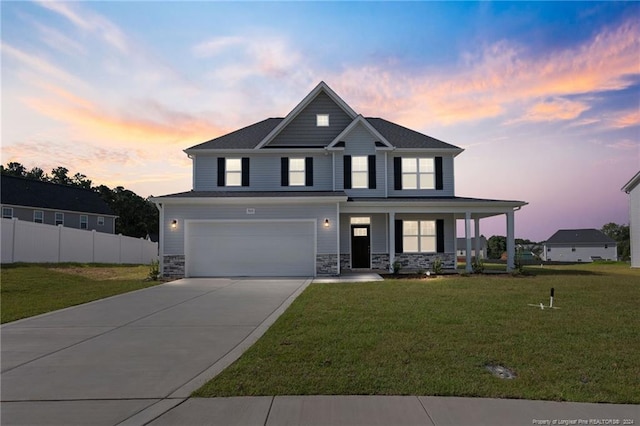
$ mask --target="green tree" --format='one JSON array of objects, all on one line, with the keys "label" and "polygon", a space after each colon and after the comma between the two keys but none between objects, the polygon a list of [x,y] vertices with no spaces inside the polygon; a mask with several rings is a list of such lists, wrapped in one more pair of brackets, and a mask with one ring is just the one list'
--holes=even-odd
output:
[{"label": "green tree", "polygon": [[1,172],[6,175],[21,177],[25,177],[26,173],[26,169],[21,163],[15,162],[9,162],[6,167],[2,167]]},{"label": "green tree", "polygon": [[121,186],[111,189],[104,185],[94,188],[98,191],[104,201],[108,204],[118,217],[116,221],[116,233],[134,237],[145,237],[149,235],[157,234],[159,229],[159,213],[154,204],[147,199],[143,198]]},{"label": "green tree", "polygon": [[488,239],[487,244],[487,257],[491,259],[500,259],[502,255],[506,250],[506,237],[502,236],[496,236],[494,235]]},{"label": "green tree", "polygon": [[611,238],[616,241],[617,245],[617,251],[618,259],[626,261],[630,258],[630,229],[629,225],[619,225],[611,222],[604,225],[601,229],[603,233]]},{"label": "green tree", "polygon": [[51,171],[51,177],[50,182],[58,184],[71,185],[73,184],[72,180],[68,176],[69,169],[63,167],[57,167]]}]

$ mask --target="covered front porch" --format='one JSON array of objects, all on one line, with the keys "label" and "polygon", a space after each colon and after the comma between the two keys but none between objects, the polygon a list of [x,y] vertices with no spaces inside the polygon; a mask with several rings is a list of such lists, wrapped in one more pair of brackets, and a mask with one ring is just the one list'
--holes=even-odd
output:
[{"label": "covered front porch", "polygon": [[482,219],[503,215],[505,219],[505,232],[507,240],[507,272],[515,268],[515,212],[527,203],[519,201],[486,200],[455,197],[423,199],[379,199],[355,200],[344,202],[339,205],[338,271],[381,270],[392,271],[395,261],[403,270],[430,270],[434,262],[440,262],[443,268],[454,271],[457,267],[456,244],[459,222],[463,223],[466,254],[465,271],[472,272],[472,249],[479,253],[479,247],[472,247],[472,237],[479,244]]}]

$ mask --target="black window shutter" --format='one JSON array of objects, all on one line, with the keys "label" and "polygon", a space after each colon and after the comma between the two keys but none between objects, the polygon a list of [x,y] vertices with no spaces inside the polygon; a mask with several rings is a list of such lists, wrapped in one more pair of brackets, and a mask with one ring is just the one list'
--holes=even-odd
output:
[{"label": "black window shutter", "polygon": [[395,253],[403,253],[403,221],[401,220],[395,220]]},{"label": "black window shutter", "polygon": [[369,189],[375,189],[376,187],[376,156],[374,155],[369,155],[368,158],[368,181],[369,179],[368,185]]},{"label": "black window shutter", "polygon": [[313,158],[311,157],[306,157],[305,160],[305,186],[313,186]]},{"label": "black window shutter", "polygon": [[241,185],[244,186],[249,186],[250,184],[250,159],[246,157],[245,157],[243,158],[242,159],[242,180]]},{"label": "black window shutter", "polygon": [[347,189],[351,189],[352,185],[351,166],[351,157],[350,155],[346,155],[343,157],[344,161],[344,188]]},{"label": "black window shutter", "polygon": [[220,158],[220,156],[217,160],[217,166],[218,164],[217,173],[217,184],[220,188],[221,187],[225,186],[225,158]]},{"label": "black window shutter", "polygon": [[289,159],[286,157],[281,157],[281,186],[289,186]]},{"label": "black window shutter", "polygon": [[443,161],[442,157],[435,157],[435,189],[438,190],[442,190],[443,188]]},{"label": "black window shutter", "polygon": [[439,219],[437,220],[436,221],[436,249],[437,253],[444,253],[445,251],[444,224],[444,220],[440,219]]},{"label": "black window shutter", "polygon": [[401,157],[394,157],[394,189],[397,190],[401,190],[402,188],[402,161]]}]

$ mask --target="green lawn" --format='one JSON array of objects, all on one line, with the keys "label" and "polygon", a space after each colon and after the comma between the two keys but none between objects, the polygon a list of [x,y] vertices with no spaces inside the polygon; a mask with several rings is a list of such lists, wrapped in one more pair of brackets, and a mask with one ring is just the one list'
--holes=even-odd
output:
[{"label": "green lawn", "polygon": [[[344,394],[384,395],[438,395],[625,403],[640,403],[640,271],[619,264],[528,268],[534,276],[512,277],[508,275],[436,278],[417,280],[390,280],[380,283],[312,284],[291,306],[255,345],[221,374],[195,392],[193,396]],[[488,364],[500,364],[513,370],[518,375],[513,381],[495,378],[484,368]],[[548,303],[549,290],[555,287],[555,310],[533,308],[527,304]]]},{"label": "green lawn", "polygon": [[149,271],[149,266],[95,265],[63,264],[17,264],[13,265],[2,265],[0,272],[0,311],[1,322],[4,323],[111,296],[155,285],[157,281],[144,281]]}]

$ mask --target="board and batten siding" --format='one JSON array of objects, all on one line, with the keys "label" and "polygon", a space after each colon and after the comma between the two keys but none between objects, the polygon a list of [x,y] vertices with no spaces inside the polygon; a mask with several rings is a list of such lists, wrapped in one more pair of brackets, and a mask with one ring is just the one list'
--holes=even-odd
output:
[{"label": "board and batten siding", "polygon": [[[250,220],[285,219],[317,219],[317,254],[332,254],[336,252],[337,246],[337,239],[335,229],[337,221],[337,208],[335,203],[319,204],[292,204],[268,205],[247,203],[240,205],[201,205],[181,204],[177,205],[165,204],[164,211],[164,255],[184,255],[184,220],[192,219],[201,220],[212,220],[227,219],[238,220],[245,219]],[[171,228],[171,223],[174,219],[178,221],[176,228]],[[330,227],[324,227],[325,218],[330,220]],[[253,214],[248,214],[247,209],[254,209]]]},{"label": "board and batten siding", "polygon": [[[221,156],[209,155],[196,155],[194,161],[194,191],[333,191],[333,172],[331,155],[326,153],[315,155],[302,151],[298,153],[294,152],[289,153],[265,154],[250,156],[250,171],[249,186],[243,187],[239,186],[223,187],[217,186],[217,159]],[[298,158],[313,157],[313,186],[281,186],[281,157]],[[240,158],[248,156],[239,154],[237,155],[229,155],[225,158]]]},{"label": "board and batten siding", "polygon": [[[268,144],[269,147],[306,146],[312,146],[323,147],[329,145],[352,121],[351,117],[327,95],[325,93],[321,93],[313,100]],[[325,127],[318,127],[316,121],[316,114],[329,114],[329,126]]]},{"label": "board and batten siding", "polygon": [[[454,180],[454,159],[452,155],[426,155],[420,152],[404,152],[401,154],[389,154],[387,161],[387,167],[388,173],[387,177],[388,193],[390,197],[439,196],[447,197],[455,195]],[[398,157],[405,158],[434,158],[437,156],[442,157],[442,164],[443,186],[442,190],[431,189],[395,190],[394,171],[394,158]]]}]

